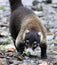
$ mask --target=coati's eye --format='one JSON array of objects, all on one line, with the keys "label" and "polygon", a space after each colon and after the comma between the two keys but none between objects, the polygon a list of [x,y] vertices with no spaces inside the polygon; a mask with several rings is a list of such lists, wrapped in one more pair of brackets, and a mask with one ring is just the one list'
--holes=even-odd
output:
[{"label": "coati's eye", "polygon": [[29,40],[26,40],[27,43],[29,43]]},{"label": "coati's eye", "polygon": [[34,45],[37,45],[37,42],[35,40]]},{"label": "coati's eye", "polygon": [[29,40],[26,40],[25,43],[27,46],[29,44]]},{"label": "coati's eye", "polygon": [[36,48],[38,45],[39,44],[35,41],[33,44],[33,48]]}]

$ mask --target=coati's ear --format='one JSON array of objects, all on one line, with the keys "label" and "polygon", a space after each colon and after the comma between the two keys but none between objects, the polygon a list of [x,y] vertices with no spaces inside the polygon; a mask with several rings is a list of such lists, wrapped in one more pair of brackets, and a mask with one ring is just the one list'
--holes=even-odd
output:
[{"label": "coati's ear", "polygon": [[43,36],[41,32],[38,32],[38,35],[40,35],[40,41],[44,40],[43,39]]},{"label": "coati's ear", "polygon": [[23,36],[23,40],[25,37],[26,33],[29,33],[29,30],[25,30]]},{"label": "coati's ear", "polygon": [[25,30],[25,33],[29,33],[29,30]]}]

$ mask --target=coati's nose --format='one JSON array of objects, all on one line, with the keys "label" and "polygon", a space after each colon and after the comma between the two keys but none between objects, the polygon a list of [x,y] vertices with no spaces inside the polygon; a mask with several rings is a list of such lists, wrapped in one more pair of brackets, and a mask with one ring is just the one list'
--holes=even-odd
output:
[{"label": "coati's nose", "polygon": [[31,55],[30,52],[27,52],[28,55]]},{"label": "coati's nose", "polygon": [[33,52],[35,52],[31,49],[33,48],[28,48],[24,50],[29,54],[27,55],[32,55]]}]

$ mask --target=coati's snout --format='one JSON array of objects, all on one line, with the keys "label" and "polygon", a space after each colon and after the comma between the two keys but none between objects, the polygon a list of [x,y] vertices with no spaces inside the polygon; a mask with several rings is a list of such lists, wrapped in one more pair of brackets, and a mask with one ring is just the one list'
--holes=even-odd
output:
[{"label": "coati's snout", "polygon": [[[40,42],[40,36],[36,31],[32,30],[27,30],[27,31],[24,36],[24,41],[25,47],[25,51],[31,53],[30,51],[35,50],[33,49],[37,48]],[[32,50],[30,50],[30,49],[31,49]]]}]

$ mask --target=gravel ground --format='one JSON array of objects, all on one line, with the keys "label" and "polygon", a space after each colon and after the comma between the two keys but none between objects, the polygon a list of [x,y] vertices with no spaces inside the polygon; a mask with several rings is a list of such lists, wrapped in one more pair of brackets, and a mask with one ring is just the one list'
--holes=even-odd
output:
[{"label": "gravel ground", "polygon": [[[46,24],[45,25],[48,31],[47,34],[47,47],[48,45],[47,52],[48,58],[46,59],[41,59],[40,56],[40,52],[41,52],[39,47],[34,51],[36,51],[38,56],[36,57],[32,57],[30,58],[26,56],[27,57],[22,57],[22,56],[17,53],[19,52],[16,52],[16,50],[13,44],[13,42],[11,36],[9,32],[9,19],[8,21],[7,17],[2,17],[0,20],[0,65],[57,65],[57,15],[55,14],[57,14],[55,10],[55,13],[51,14],[50,12],[47,12],[48,16],[48,18],[46,14],[42,17],[40,17],[42,20],[46,22]],[[47,10],[45,9],[47,8],[44,8],[44,12],[45,14]],[[49,5],[47,6],[46,7],[50,8],[48,7],[52,7]],[[55,20],[55,24],[54,22]]]}]

